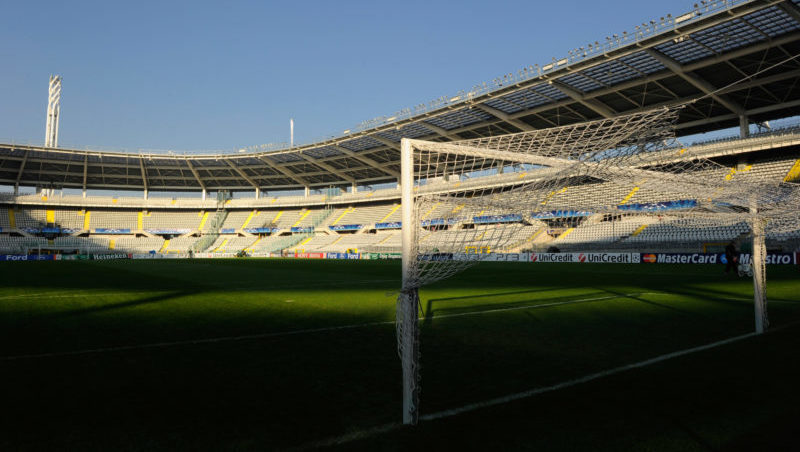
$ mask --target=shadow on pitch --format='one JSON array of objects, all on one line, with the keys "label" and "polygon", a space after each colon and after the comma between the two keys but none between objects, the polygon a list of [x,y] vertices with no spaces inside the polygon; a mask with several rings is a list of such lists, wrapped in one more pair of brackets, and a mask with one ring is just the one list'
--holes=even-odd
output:
[{"label": "shadow on pitch", "polygon": [[[692,286],[678,286],[672,287],[667,291],[661,290],[661,292],[678,296],[684,296],[696,298],[705,301],[729,305],[733,302],[748,302],[753,300],[752,286],[746,293],[716,289],[709,287],[705,287],[701,288]],[[769,290],[768,288],[767,300],[786,302],[797,302],[799,300],[774,297],[769,296]]]},{"label": "shadow on pitch", "polygon": [[[693,316],[697,314],[694,312],[678,308],[674,306],[645,299],[641,295],[633,294],[628,294],[608,289],[602,289],[609,293],[617,295],[620,298],[628,299],[637,301],[642,303],[672,311],[677,312],[683,315],[691,315]],[[596,289],[600,290],[599,288]]]},{"label": "shadow on pitch", "polygon": [[52,318],[68,318],[83,315],[87,315],[111,311],[121,309],[132,308],[140,306],[159,303],[175,298],[194,295],[199,292],[193,291],[180,291],[154,295],[140,299],[111,304],[106,304],[99,306],[95,306],[74,310],[62,312],[53,315]]}]

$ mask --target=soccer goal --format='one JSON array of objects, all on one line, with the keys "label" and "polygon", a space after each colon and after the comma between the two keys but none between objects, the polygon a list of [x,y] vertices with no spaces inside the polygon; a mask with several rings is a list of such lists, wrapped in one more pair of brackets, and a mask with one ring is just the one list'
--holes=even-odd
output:
[{"label": "soccer goal", "polygon": [[753,245],[752,260],[757,332],[763,332],[767,326],[764,237],[768,228],[798,227],[799,186],[758,179],[731,182],[724,177],[731,169],[691,153],[676,141],[673,126],[681,107],[659,109],[579,124],[501,136],[453,142],[439,142],[405,139],[401,141],[402,287],[397,306],[397,338],[403,378],[403,423],[412,425],[418,421],[420,381],[419,287],[448,277],[483,260],[490,252],[520,251],[548,230],[540,218],[560,212],[597,221],[621,216],[622,206],[634,193],[656,205],[677,205],[667,216],[659,209],[642,208],[634,212],[638,220],[664,223],[666,217],[671,227],[679,231],[705,226],[722,229],[744,223]]}]

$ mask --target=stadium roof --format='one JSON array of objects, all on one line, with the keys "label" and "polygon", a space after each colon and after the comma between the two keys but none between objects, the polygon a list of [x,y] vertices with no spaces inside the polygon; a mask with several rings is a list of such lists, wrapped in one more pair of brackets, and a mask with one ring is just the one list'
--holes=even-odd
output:
[{"label": "stadium roof", "polygon": [[465,92],[361,125],[357,131],[347,131],[343,136],[295,148],[272,151],[253,149],[241,153],[220,154],[122,153],[0,144],[0,184],[92,189],[166,190],[283,190],[391,182],[399,179],[399,142],[402,137],[442,141],[478,138],[564,125],[697,100],[681,111],[677,125],[680,135],[736,126],[743,116],[754,122],[796,115],[800,104],[800,35],[800,0],[720,0],[701,2],[693,11],[677,16],[669,16],[637,26],[634,32],[613,36],[572,51],[567,57],[542,66],[531,66]]}]

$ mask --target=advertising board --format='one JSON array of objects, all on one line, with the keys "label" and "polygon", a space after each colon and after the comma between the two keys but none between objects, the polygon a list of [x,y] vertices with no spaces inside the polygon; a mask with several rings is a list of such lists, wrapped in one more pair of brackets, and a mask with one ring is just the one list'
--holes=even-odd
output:
[{"label": "advertising board", "polygon": [[318,253],[320,252],[313,253],[301,252],[297,252],[293,254],[295,258],[317,259],[321,259],[325,258],[325,253]]},{"label": "advertising board", "polygon": [[639,253],[604,253],[595,252],[591,253],[530,253],[529,261],[536,263],[596,263],[623,264],[640,263],[641,258]]},{"label": "advertising board", "polygon": [[92,260],[108,260],[127,259],[131,259],[133,254],[119,253],[113,253],[109,254],[90,254]]},{"label": "advertising board", "polygon": [[376,230],[383,229],[399,229],[403,226],[401,222],[384,222],[382,223],[377,223],[375,224],[375,228]]},{"label": "advertising board", "polygon": [[7,254],[5,255],[0,255],[0,261],[31,261],[40,260],[44,261],[49,260],[60,260],[60,255],[45,254],[41,255],[34,255],[12,254]]},{"label": "advertising board", "polygon": [[333,231],[356,231],[361,229],[363,225],[359,224],[345,224],[343,225],[335,225],[329,226],[329,229]]},{"label": "advertising board", "polygon": [[131,229],[127,228],[96,228],[95,230],[94,228],[94,233],[103,234],[129,234],[131,233]]},{"label": "advertising board", "polygon": [[191,232],[191,229],[185,229],[163,228],[159,228],[157,229],[145,229],[145,231],[151,234],[160,235],[178,235],[187,233]]},{"label": "advertising board", "polygon": [[[659,263],[682,264],[727,264],[727,259],[723,253],[641,253],[641,263]],[[797,262],[796,255],[789,253],[769,253],[765,260],[767,265],[791,265]],[[751,260],[751,256],[747,252],[739,255],[741,263],[749,264]]]},{"label": "advertising board", "polygon": [[402,256],[401,253],[369,253],[361,256],[364,258],[365,256],[369,259],[401,259]]},{"label": "advertising board", "polygon": [[360,259],[360,253],[326,253],[326,258],[329,259]]}]

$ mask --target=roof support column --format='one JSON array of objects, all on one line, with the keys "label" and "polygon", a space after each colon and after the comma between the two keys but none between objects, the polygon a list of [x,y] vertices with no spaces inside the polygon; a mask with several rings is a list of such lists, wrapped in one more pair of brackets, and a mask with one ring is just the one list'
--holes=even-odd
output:
[{"label": "roof support column", "polygon": [[87,153],[84,157],[83,175],[82,190],[82,198],[86,198],[87,187],[88,171],[88,155]]},{"label": "roof support column", "polygon": [[206,188],[202,188],[202,200],[205,201],[207,197],[207,192]]},{"label": "roof support column", "polygon": [[356,194],[358,190],[357,185],[354,181],[351,186],[351,193]]},{"label": "roof support column", "polygon": [[140,157],[139,161],[140,165],[140,169],[143,183],[144,193],[144,199],[148,199],[148,195],[149,189],[147,173],[144,164],[144,159]]},{"label": "roof support column", "polygon": [[310,188],[309,186],[305,186],[304,189],[304,195],[306,198],[310,196]]},{"label": "roof support column", "polygon": [[[18,172],[15,184],[15,194],[18,194],[19,190],[18,190],[21,178],[27,161],[28,156],[30,152],[31,151],[27,150],[24,155],[21,163]],[[85,183],[84,181],[84,185],[85,187]]]},{"label": "roof support column", "polygon": [[743,114],[739,116],[740,130],[740,138],[745,138],[749,137],[749,119],[747,115]]}]

